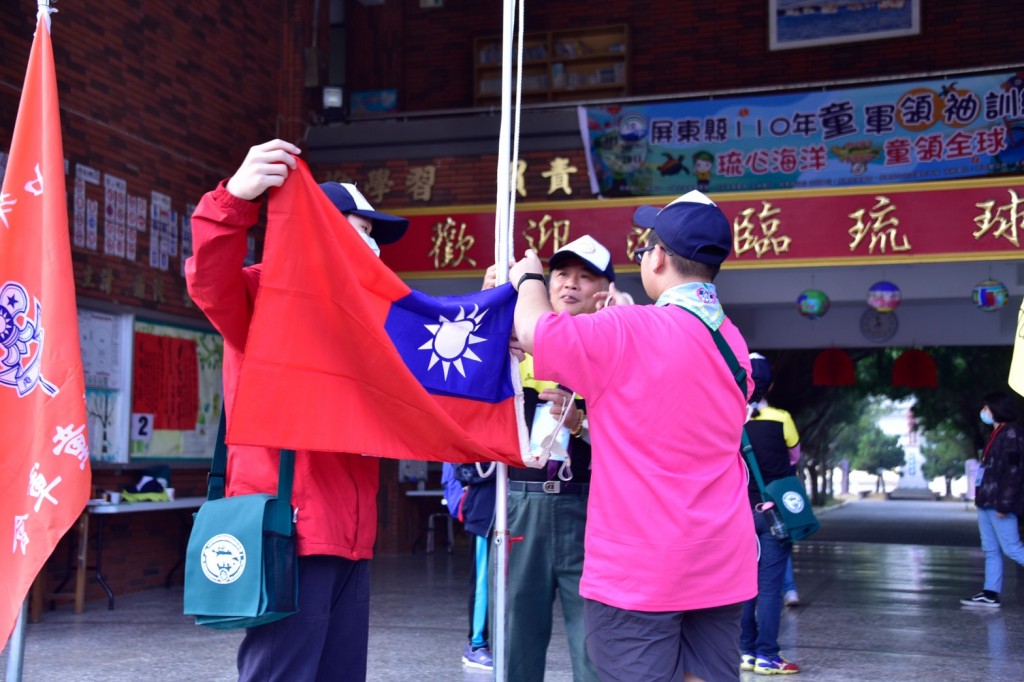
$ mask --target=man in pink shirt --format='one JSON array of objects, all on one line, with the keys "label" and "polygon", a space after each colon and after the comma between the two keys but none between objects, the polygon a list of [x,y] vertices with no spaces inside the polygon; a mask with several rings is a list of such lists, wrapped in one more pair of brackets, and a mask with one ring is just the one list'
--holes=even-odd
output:
[{"label": "man in pink shirt", "polygon": [[[541,262],[532,250],[512,268],[510,279],[519,291],[515,322],[517,337],[534,358],[536,374],[567,385],[587,397],[591,424],[592,474],[580,595],[584,597],[588,652],[603,680],[646,681],[739,680],[738,644],[742,603],[757,594],[757,546],[746,494],[746,472],[738,450],[751,386],[749,352],[740,332],[726,317],[711,283],[732,248],[732,228],[720,209],[703,194],[693,190],[662,209],[641,206],[633,217],[637,226],[649,228],[646,245],[635,252],[645,290],[656,305],[614,306],[591,315],[553,314],[546,293]],[[719,332],[749,376],[742,390],[713,338],[713,331]]]}]

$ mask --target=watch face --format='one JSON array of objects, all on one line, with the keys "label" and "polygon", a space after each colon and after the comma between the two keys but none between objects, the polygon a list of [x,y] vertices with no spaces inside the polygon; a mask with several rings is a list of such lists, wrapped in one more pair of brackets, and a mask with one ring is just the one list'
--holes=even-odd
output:
[{"label": "watch face", "polygon": [[862,315],[860,322],[860,329],[865,338],[874,342],[883,342],[888,340],[894,336],[898,327],[898,320],[895,314],[891,312],[883,313],[869,307]]}]

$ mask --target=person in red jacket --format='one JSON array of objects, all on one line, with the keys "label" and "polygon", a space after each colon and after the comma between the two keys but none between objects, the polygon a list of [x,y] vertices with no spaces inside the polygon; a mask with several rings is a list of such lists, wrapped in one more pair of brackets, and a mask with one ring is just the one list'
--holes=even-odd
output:
[{"label": "person in red jacket", "polygon": [[[291,617],[247,631],[238,651],[239,680],[276,680],[366,680],[369,613],[369,565],[377,528],[376,498],[379,481],[378,459],[357,454],[297,451],[293,489],[298,553],[299,611]],[[295,165],[300,148],[279,139],[252,147],[236,173],[202,198],[192,217],[193,255],[186,261],[186,280],[190,296],[224,338],[223,384],[225,408],[230,416],[261,274],[261,264],[242,267],[247,248],[247,230],[257,222],[262,197],[268,188],[281,186]],[[320,186],[370,248],[400,240],[409,224],[405,219],[375,211],[353,184],[325,183]],[[228,451],[227,496],[276,492],[279,452],[275,449],[233,446]]]}]

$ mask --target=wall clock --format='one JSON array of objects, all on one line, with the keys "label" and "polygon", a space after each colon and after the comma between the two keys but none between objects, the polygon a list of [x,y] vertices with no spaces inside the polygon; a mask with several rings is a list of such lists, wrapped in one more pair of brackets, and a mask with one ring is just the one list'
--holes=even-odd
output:
[{"label": "wall clock", "polygon": [[860,331],[867,340],[877,343],[885,342],[894,336],[898,328],[898,320],[894,312],[880,312],[872,308],[867,308],[860,318]]}]

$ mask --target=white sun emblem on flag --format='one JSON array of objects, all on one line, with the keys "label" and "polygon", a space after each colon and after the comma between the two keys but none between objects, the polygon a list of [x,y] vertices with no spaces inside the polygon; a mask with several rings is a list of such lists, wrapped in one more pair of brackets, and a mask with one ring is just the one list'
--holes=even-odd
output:
[{"label": "white sun emblem on flag", "polygon": [[487,340],[472,333],[478,330],[487,309],[481,311],[475,304],[473,312],[467,315],[464,309],[460,306],[459,313],[454,320],[449,320],[443,315],[439,315],[439,324],[429,324],[423,325],[432,333],[432,338],[422,345],[419,350],[432,350],[428,371],[440,362],[442,366],[445,379],[447,380],[450,367],[454,366],[463,377],[467,376],[462,363],[463,358],[479,362],[483,362],[469,346]]}]

